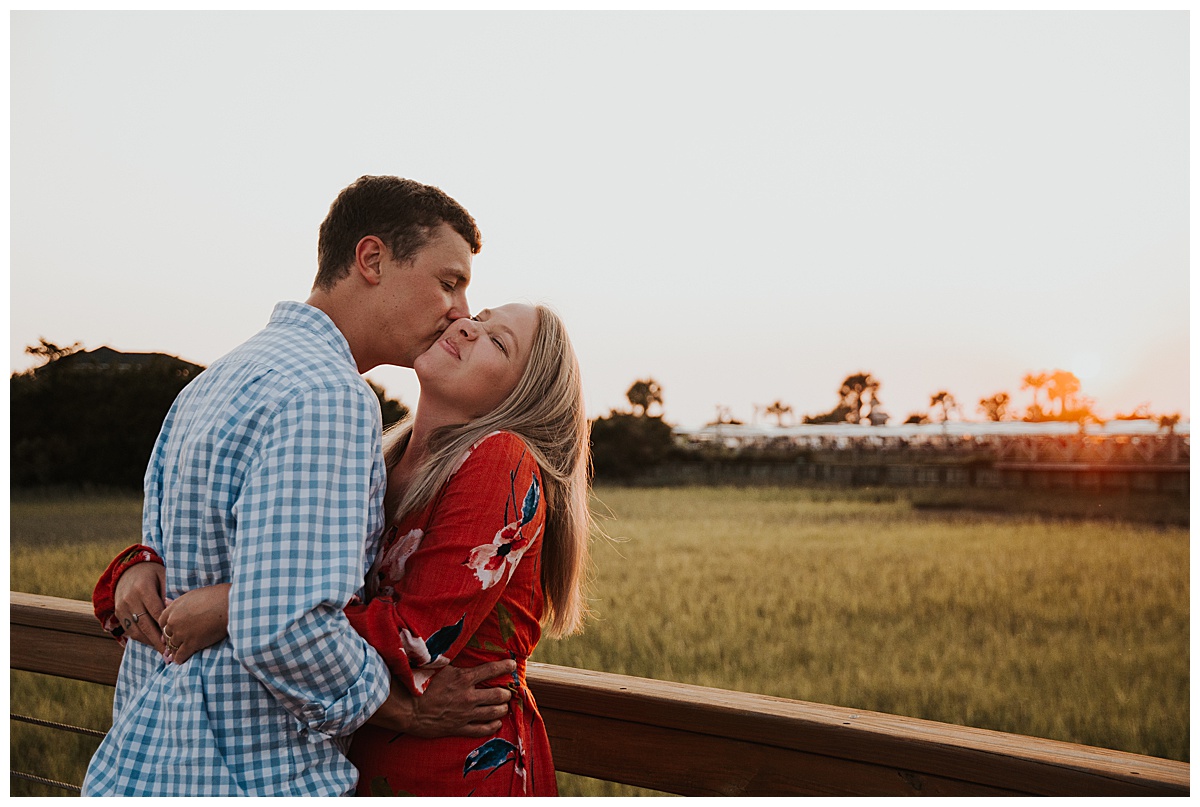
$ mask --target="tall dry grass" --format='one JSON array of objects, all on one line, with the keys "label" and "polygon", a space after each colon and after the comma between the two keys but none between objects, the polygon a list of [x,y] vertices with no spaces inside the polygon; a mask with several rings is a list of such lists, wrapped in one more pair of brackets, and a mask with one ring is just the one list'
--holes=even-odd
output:
[{"label": "tall dry grass", "polygon": [[[594,616],[583,635],[541,645],[534,658],[540,661],[888,712],[1178,759],[1189,759],[1189,548],[1186,528],[913,509],[905,499],[885,491],[782,489],[600,489],[595,509],[612,513],[605,526],[616,541],[595,543]],[[11,586],[20,590],[88,600],[93,582],[113,554],[138,539],[140,502],[132,497],[18,498],[12,504]],[[109,725],[111,689],[13,672],[12,710],[98,728]],[[96,743],[13,723],[11,765],[77,783]],[[626,795],[641,791],[564,775],[560,783],[566,795]],[[14,781],[13,794],[51,795],[57,792]]]},{"label": "tall dry grass", "polygon": [[542,644],[536,656],[542,661],[893,713],[1186,760],[1189,753],[1189,531],[1104,521],[1072,521],[970,513],[915,511],[905,500],[865,491],[832,492],[791,489],[692,489],[601,489],[597,498],[617,516],[608,526],[618,543],[596,546],[595,620],[583,636]]}]

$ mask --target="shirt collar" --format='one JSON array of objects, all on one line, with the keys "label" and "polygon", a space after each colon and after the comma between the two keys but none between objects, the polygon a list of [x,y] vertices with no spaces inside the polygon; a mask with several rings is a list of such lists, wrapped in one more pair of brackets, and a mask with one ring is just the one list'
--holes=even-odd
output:
[{"label": "shirt collar", "polygon": [[327,343],[357,371],[357,365],[346,338],[325,312],[308,304],[292,301],[283,301],[276,304],[270,319],[270,325],[283,325],[303,328],[317,335]]}]

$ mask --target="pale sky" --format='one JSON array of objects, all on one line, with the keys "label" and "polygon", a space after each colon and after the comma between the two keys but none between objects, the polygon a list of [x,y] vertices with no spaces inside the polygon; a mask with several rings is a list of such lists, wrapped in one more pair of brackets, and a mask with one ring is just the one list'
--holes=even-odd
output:
[{"label": "pale sky", "polygon": [[[473,212],[484,236],[469,297],[474,309],[515,301],[546,302],[563,314],[582,363],[590,417],[607,413],[636,379],[652,377],[664,387],[667,421],[692,428],[713,419],[718,404],[750,422],[754,406],[780,399],[804,415],[832,409],[841,379],[861,369],[881,380],[880,398],[896,424],[948,389],[975,420],[978,398],[1007,390],[1023,409],[1022,375],[1035,370],[1071,369],[1105,416],[1148,403],[1156,413],[1189,412],[1189,20],[1187,12],[404,12],[15,12],[10,16],[11,371],[32,366],[22,348],[38,339],[131,351],[162,351],[207,365],[261,328],[279,299],[305,300],[314,275],[317,229],[337,191],[362,174],[398,174],[442,187]],[[368,375],[411,406],[418,396],[412,371],[386,367]]]}]

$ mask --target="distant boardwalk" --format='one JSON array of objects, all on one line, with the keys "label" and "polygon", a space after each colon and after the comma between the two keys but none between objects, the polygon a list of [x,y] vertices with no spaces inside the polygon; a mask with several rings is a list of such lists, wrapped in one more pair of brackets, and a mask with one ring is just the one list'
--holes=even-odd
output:
[{"label": "distant boardwalk", "polygon": [[948,423],[898,426],[808,425],[785,427],[720,424],[697,430],[674,430],[679,450],[672,460],[647,471],[639,481],[663,484],[791,484],[814,483],[847,485],[936,486],[987,488],[1074,489],[1089,491],[1137,491],[1186,495],[1189,491],[1190,422],[1182,422],[1165,431],[1152,421],[1115,421],[1082,431],[1077,424],[1054,422]]}]

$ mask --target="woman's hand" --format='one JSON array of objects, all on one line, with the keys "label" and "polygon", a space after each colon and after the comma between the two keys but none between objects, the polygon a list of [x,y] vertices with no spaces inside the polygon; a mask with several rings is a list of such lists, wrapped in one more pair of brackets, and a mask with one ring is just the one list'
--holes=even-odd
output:
[{"label": "woman's hand", "polygon": [[159,622],[166,603],[164,599],[165,569],[161,564],[146,562],[131,566],[122,573],[114,590],[114,612],[124,629],[125,637],[148,645],[162,653],[165,648]]},{"label": "woman's hand", "polygon": [[192,590],[171,601],[163,611],[159,620],[166,643],[163,657],[168,661],[181,664],[197,652],[221,641],[228,635],[228,604],[230,584],[225,583]]}]

